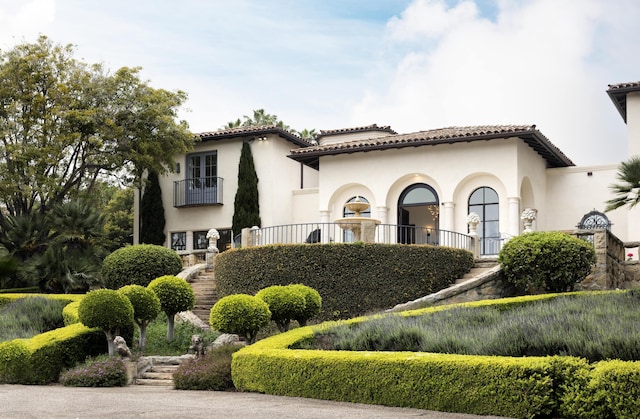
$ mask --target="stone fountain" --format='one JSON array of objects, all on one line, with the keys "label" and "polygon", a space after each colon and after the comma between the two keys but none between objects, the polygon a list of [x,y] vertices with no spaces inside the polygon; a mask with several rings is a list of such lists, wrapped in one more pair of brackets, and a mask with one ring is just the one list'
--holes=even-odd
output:
[{"label": "stone fountain", "polygon": [[366,217],[361,216],[361,212],[365,211],[370,207],[369,203],[363,201],[357,196],[353,201],[346,203],[345,206],[348,210],[355,212],[353,216],[334,220],[344,231],[350,231],[353,233],[355,242],[373,243],[375,240],[375,232],[376,228],[382,221]]}]

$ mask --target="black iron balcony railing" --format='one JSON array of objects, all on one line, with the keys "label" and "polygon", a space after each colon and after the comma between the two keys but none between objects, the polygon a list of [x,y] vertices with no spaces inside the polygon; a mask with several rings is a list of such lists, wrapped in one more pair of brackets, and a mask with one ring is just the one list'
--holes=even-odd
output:
[{"label": "black iron balcony railing", "polygon": [[222,194],[223,178],[217,177],[203,177],[201,178],[190,178],[180,181],[174,181],[174,207],[202,206],[205,205],[223,205]]}]

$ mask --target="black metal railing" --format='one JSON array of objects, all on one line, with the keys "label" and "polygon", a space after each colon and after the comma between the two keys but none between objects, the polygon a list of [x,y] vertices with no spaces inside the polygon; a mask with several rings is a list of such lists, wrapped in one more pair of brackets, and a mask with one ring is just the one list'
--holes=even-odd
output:
[{"label": "black metal railing", "polygon": [[217,177],[203,177],[201,178],[190,178],[174,182],[174,207],[198,206],[207,205],[222,205],[222,194],[223,178]]},{"label": "black metal railing", "polygon": [[[342,229],[339,223],[307,223],[305,224],[292,224],[260,228],[251,230],[250,244],[255,246],[271,244],[287,244],[349,242],[353,241],[354,235]],[[465,234],[444,230],[406,225],[378,224],[375,231],[374,242],[388,244],[424,244],[448,246],[472,251],[473,247],[472,238]]]}]

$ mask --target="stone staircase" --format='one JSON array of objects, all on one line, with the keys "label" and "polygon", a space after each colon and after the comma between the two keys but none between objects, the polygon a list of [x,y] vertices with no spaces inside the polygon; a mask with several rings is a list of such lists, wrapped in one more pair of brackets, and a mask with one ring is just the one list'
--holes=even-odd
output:
[{"label": "stone staircase", "polygon": [[455,284],[460,284],[465,282],[473,278],[480,276],[491,269],[498,265],[497,258],[483,258],[475,261],[474,265],[469,272],[465,274],[460,278],[455,281]]},{"label": "stone staircase", "polygon": [[173,374],[182,362],[193,357],[191,354],[178,357],[164,356],[141,357],[137,363],[137,373],[134,382],[135,385],[155,386],[169,387],[173,388]]},{"label": "stone staircase", "polygon": [[208,272],[203,269],[195,276],[188,280],[194,291],[196,297],[196,301],[192,312],[207,325],[209,324],[209,318],[210,310],[219,298],[216,292],[214,272]]}]

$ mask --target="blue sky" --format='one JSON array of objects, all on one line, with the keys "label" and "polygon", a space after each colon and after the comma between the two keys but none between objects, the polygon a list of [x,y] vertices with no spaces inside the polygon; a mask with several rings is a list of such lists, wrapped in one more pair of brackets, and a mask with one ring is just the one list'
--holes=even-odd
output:
[{"label": "blue sky", "polygon": [[625,126],[606,94],[607,84],[640,80],[640,32],[635,28],[640,18],[640,2],[633,0],[380,0],[241,0],[227,1],[185,0],[177,1],[0,0],[0,48],[5,49],[43,34],[59,43],[76,45],[76,56],[90,63],[99,62],[114,70],[123,66],[142,66],[144,75],[155,87],[185,90],[190,96],[182,115],[194,132],[211,131],[260,107],[280,118],[295,129],[333,129],[372,124],[387,125],[402,133],[451,126],[511,124],[534,124],[577,164],[608,164],[626,159]]}]

